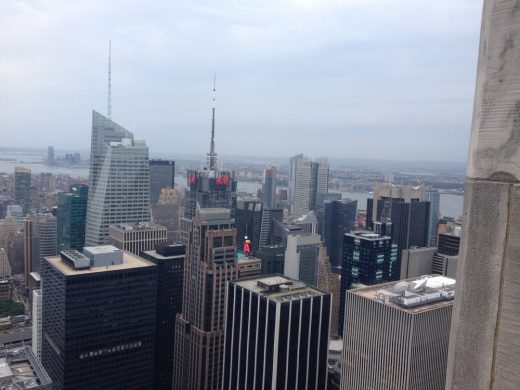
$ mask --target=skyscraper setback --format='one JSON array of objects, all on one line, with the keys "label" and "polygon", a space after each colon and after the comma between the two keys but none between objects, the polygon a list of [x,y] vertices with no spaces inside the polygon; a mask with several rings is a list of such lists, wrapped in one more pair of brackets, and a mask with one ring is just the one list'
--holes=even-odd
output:
[{"label": "skyscraper setback", "polygon": [[149,155],[148,148],[144,141],[135,141],[132,133],[93,110],[90,170],[89,180],[90,186],[87,213],[86,236],[86,245],[102,245],[108,243],[108,228],[110,224],[146,222],[150,220],[150,200]]}]

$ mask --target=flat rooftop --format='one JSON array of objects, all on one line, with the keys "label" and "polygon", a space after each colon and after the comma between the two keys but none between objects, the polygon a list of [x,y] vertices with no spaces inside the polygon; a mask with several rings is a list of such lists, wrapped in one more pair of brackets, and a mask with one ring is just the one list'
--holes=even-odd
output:
[{"label": "flat rooftop", "polygon": [[[59,256],[46,257],[47,260],[51,265],[65,276],[74,275],[79,275],[96,273],[110,271],[115,271],[139,268],[154,267],[155,265],[151,262],[150,262],[128,252],[124,251],[123,254],[123,262],[119,264],[110,265],[94,267],[87,269],[76,270],[69,265]],[[97,253],[108,253],[103,251],[102,247],[89,247],[92,248],[98,249],[102,252]]]},{"label": "flat rooftop", "polygon": [[29,347],[25,346],[23,347],[0,351],[0,380],[2,384],[2,389],[11,389],[16,390],[49,388],[52,382],[42,366],[35,357]]},{"label": "flat rooftop", "polygon": [[166,227],[163,226],[153,222],[141,222],[137,223],[132,223],[134,224],[127,223],[123,223],[111,225],[110,227],[121,231],[136,231],[159,230],[166,230]]},{"label": "flat rooftop", "polygon": [[349,293],[373,300],[385,305],[414,314],[439,308],[452,305],[455,293],[455,280],[447,277],[436,275],[427,275],[422,277],[409,279],[400,281],[365,287],[347,291]]},{"label": "flat rooftop", "polygon": [[270,300],[281,302],[303,299],[316,296],[326,295],[327,293],[310,286],[302,282],[280,275],[272,275],[274,276],[258,277],[236,281],[235,284],[243,288],[265,297]]}]

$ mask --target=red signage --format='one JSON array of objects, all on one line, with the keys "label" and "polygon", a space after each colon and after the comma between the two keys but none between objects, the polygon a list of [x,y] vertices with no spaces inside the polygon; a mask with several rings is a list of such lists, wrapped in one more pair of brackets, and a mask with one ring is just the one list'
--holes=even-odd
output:
[{"label": "red signage", "polygon": [[227,186],[229,184],[229,180],[230,180],[229,176],[220,176],[215,179],[215,184],[218,185],[223,185]]},{"label": "red signage", "polygon": [[196,176],[194,175],[188,175],[187,179],[188,181],[188,185],[192,185],[195,184],[196,180]]},{"label": "red signage", "polygon": [[250,243],[251,241],[246,239],[246,241],[245,241],[243,250],[244,252],[245,253],[249,255],[251,251],[250,248]]}]

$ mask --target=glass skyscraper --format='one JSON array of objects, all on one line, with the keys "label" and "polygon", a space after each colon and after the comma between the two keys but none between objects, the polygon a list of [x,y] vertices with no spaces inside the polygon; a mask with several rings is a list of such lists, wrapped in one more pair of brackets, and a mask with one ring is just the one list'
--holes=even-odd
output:
[{"label": "glass skyscraper", "polygon": [[88,195],[88,186],[84,185],[72,185],[69,192],[58,194],[57,203],[57,228],[58,250],[74,249],[82,252],[85,242],[85,234],[86,218]]}]

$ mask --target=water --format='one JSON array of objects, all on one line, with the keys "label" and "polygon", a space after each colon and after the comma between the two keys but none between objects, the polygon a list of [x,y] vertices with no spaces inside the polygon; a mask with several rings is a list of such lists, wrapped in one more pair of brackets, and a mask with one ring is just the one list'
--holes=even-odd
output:
[{"label": "water", "polygon": [[[10,161],[0,160],[0,173],[14,173],[15,166],[22,166],[31,169],[32,173],[36,174],[48,172],[57,175],[69,175],[73,177],[88,178],[89,170],[87,167],[62,167],[48,166],[43,162],[45,157],[40,154],[20,153],[0,153],[0,158],[6,158]],[[440,211],[442,215],[457,218],[462,215],[463,205],[463,196],[454,194],[441,194],[440,199]],[[368,193],[346,192],[342,192],[343,198],[348,198],[358,201],[358,209],[365,209],[367,200],[372,195]],[[258,189],[262,187],[260,182],[249,182],[239,181],[237,184],[237,191],[250,193],[256,195]],[[176,176],[174,181],[178,184],[186,187],[186,178],[181,176]]]}]

